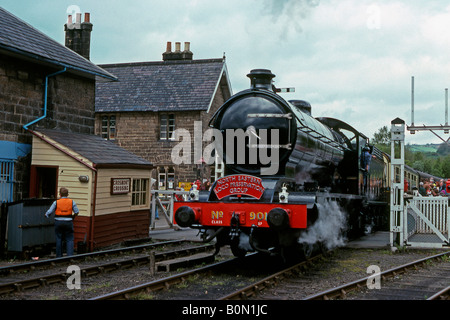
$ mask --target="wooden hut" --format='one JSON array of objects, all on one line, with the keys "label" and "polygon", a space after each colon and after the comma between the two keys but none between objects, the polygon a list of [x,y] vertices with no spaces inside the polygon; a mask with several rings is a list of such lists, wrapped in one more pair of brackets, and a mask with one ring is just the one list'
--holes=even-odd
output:
[{"label": "wooden hut", "polygon": [[115,244],[124,240],[144,238],[148,237],[150,221],[150,184],[153,165],[149,162],[131,153],[111,142],[94,135],[75,133],[57,130],[38,129],[33,132],[33,150],[31,164],[30,195],[37,198],[57,198],[59,187],[65,187],[69,189],[69,195],[77,204],[81,214],[74,220],[75,236],[75,244],[86,241],[90,250]]}]

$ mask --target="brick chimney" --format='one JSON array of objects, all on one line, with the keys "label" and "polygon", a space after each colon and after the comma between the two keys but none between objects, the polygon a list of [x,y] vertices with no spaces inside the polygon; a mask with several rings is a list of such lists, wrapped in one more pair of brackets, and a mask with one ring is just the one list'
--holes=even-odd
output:
[{"label": "brick chimney", "polygon": [[163,61],[178,60],[192,60],[193,58],[193,54],[190,50],[190,42],[185,42],[184,45],[185,46],[184,51],[181,51],[181,43],[179,42],[175,42],[175,50],[176,51],[172,52],[172,44],[171,42],[167,42],[166,53],[165,51],[162,55],[163,57]]},{"label": "brick chimney", "polygon": [[84,22],[81,22],[81,13],[77,13],[75,22],[74,23],[72,15],[68,15],[68,22],[64,25],[65,35],[65,46],[76,52],[85,58],[89,60],[90,58],[90,47],[91,33],[93,26],[90,22],[90,13],[84,13]]}]

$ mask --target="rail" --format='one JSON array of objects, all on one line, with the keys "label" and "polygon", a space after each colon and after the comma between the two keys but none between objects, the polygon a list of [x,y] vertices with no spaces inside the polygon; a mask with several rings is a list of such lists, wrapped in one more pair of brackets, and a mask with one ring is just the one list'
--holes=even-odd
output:
[{"label": "rail", "polygon": [[[211,251],[215,247],[212,245],[207,245],[203,246],[200,246],[158,253],[151,252],[150,255],[145,254],[139,257],[134,257],[128,258],[118,261],[109,262],[93,266],[85,267],[80,270],[82,276],[86,277],[94,275],[142,265],[149,264],[166,260],[199,253]],[[52,284],[66,281],[68,276],[68,272],[62,271],[60,267],[56,273],[20,280],[15,280],[11,282],[4,283],[0,283],[0,295],[9,294]],[[154,269],[154,266],[149,266]]]},{"label": "rail", "polygon": [[[352,291],[357,290],[360,288],[366,287],[367,283],[372,280],[374,276],[373,275],[348,283],[343,285],[305,298],[304,300],[327,300],[339,298],[345,298],[348,293]],[[441,258],[450,256],[450,251],[432,256],[409,263],[383,272],[379,274],[380,278],[384,279],[391,276],[395,276],[408,270],[414,268],[419,265],[428,263],[429,261],[434,260],[443,259]]]}]

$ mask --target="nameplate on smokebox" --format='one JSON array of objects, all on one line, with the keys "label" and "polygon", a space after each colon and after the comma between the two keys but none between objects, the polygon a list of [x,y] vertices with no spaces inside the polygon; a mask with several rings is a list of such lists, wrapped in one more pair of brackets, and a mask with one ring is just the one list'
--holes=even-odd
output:
[{"label": "nameplate on smokebox", "polygon": [[252,197],[258,199],[260,199],[265,190],[262,184],[262,179],[254,176],[248,175],[230,175],[232,176],[223,177],[217,180],[214,191],[218,199],[220,200],[225,197],[233,195],[244,195]]}]

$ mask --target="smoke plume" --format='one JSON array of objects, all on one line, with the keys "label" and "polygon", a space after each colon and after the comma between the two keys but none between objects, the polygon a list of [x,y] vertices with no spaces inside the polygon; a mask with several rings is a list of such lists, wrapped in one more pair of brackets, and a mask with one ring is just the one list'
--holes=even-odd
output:
[{"label": "smoke plume", "polygon": [[346,230],[347,215],[337,203],[336,201],[328,201],[328,200],[323,203],[317,203],[319,213],[317,221],[303,233],[298,239],[298,243],[314,245],[317,242],[322,242],[328,250],[344,245],[347,239],[344,234],[345,228]]},{"label": "smoke plume", "polygon": [[312,10],[320,4],[320,0],[266,0],[266,10],[272,15],[273,19],[276,23],[281,23],[286,26],[285,28],[293,27],[296,32],[302,33],[303,29],[300,21],[306,19],[310,15]]}]

